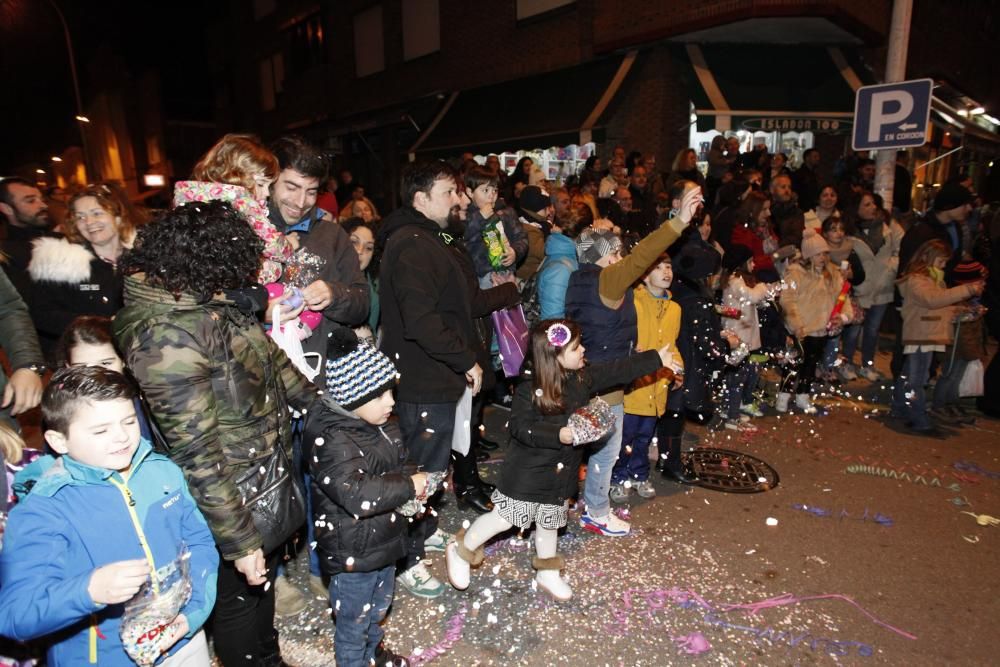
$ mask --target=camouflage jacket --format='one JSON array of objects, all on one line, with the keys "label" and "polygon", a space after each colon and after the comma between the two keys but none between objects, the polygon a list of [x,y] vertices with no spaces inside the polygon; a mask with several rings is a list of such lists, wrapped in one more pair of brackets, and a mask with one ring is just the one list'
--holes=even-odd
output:
[{"label": "camouflage jacket", "polygon": [[192,494],[205,517],[224,559],[235,560],[261,547],[262,542],[234,480],[263,461],[278,446],[283,446],[291,460],[291,408],[304,412],[321,405],[320,392],[291,365],[286,356],[266,334],[252,314],[242,313],[233,303],[220,298],[199,304],[192,295],[182,294],[178,300],[166,291],[146,285],[139,276],[125,278],[124,307],[114,319],[115,334],[126,362],[142,388],[154,418],[167,443],[169,457],[183,469]]}]

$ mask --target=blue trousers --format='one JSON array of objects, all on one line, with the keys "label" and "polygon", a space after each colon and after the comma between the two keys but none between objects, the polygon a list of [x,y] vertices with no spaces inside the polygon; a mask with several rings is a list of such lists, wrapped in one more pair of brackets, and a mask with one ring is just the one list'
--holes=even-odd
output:
[{"label": "blue trousers", "polygon": [[914,429],[926,429],[930,427],[926,403],[925,386],[928,381],[933,352],[916,352],[909,354],[905,354],[900,376],[894,383],[891,412],[896,416],[910,421]]},{"label": "blue trousers", "polygon": [[372,662],[376,649],[384,637],[384,632],[380,624],[384,620],[393,600],[395,571],[395,566],[391,565],[372,572],[346,572],[332,576],[330,586],[330,598],[335,616],[334,646],[337,667],[368,667]]},{"label": "blue trousers", "polygon": [[643,482],[649,479],[649,448],[653,437],[656,431],[657,416],[644,416],[625,413],[623,421],[621,450],[613,469],[611,484],[621,484],[627,480]]},{"label": "blue trousers", "polygon": [[724,381],[722,405],[720,407],[721,414],[728,419],[737,419],[740,415],[740,406],[753,402],[753,393],[756,388],[759,372],[757,364],[746,359],[735,367],[727,366],[723,376]]},{"label": "blue trousers", "polygon": [[870,307],[865,313],[864,320],[859,324],[846,327],[843,333],[843,355],[849,363],[853,363],[853,357],[860,337],[861,343],[861,366],[872,366],[877,347],[879,329],[889,304],[878,304]]},{"label": "blue trousers", "polygon": [[960,402],[959,389],[960,383],[967,367],[970,362],[956,355],[952,358],[952,347],[945,352],[941,365],[941,374],[936,383],[933,399],[933,406],[937,409],[956,404]]},{"label": "blue trousers", "polygon": [[623,430],[624,408],[622,404],[611,406],[616,418],[614,430],[603,440],[596,443],[588,461],[587,477],[585,483],[583,495],[587,513],[592,517],[606,517],[610,511],[609,490],[614,466],[621,448]]}]

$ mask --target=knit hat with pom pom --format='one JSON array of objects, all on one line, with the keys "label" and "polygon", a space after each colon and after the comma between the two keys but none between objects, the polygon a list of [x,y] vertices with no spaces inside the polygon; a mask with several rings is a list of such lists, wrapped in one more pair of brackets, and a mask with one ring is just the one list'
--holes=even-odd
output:
[{"label": "knit hat with pom pom", "polygon": [[801,254],[803,259],[807,260],[824,252],[829,252],[829,247],[824,238],[813,229],[809,228],[804,231],[803,240],[801,246]]},{"label": "knit hat with pom pom", "polygon": [[365,341],[360,341],[352,329],[339,327],[330,335],[327,351],[326,374],[326,385],[328,393],[345,410],[353,410],[378,397],[395,386],[399,374],[390,359],[383,353]]}]

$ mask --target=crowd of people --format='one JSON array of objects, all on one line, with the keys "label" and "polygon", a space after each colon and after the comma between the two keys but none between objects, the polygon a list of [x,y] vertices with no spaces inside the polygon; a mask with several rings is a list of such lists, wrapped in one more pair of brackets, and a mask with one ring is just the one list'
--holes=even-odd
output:
[{"label": "crowd of people", "polygon": [[[887,427],[918,436],[945,436],[976,419],[960,398],[978,381],[982,413],[998,417],[998,362],[987,358],[987,335],[1000,336],[997,256],[1000,214],[975,204],[969,182],[945,182],[925,215],[909,213],[908,191],[888,205],[873,192],[874,162],[858,155],[839,161],[834,182],[819,179],[819,151],[807,150],[799,167],[759,146],[742,154],[738,138],[716,137],[702,174],[694,149],[679,150],[668,172],[657,171],[655,155],[616,147],[604,164],[596,155],[564,185],[551,184],[528,156],[508,175],[495,157],[409,163],[401,177],[401,205],[383,217],[347,169],[331,179],[325,156],[301,138],[288,135],[266,147],[250,135],[223,136],[174,189],[172,207],[154,214],[135,208],[115,183],[89,185],[69,199],[67,219],[55,225],[36,185],[16,177],[0,180],[0,210],[6,218],[0,286],[0,344],[13,370],[3,383],[0,587],[0,654],[47,654],[48,664],[209,665],[209,644],[222,665],[283,665],[274,616],[301,612],[306,598],[282,571],[300,544],[309,562],[308,589],[330,599],[337,665],[407,664],[384,643],[382,625],[398,587],[424,600],[467,588],[491,538],[510,529],[534,530],[536,590],[561,602],[573,597],[556,537],[576,508],[581,529],[609,539],[630,534],[630,525],[612,505],[655,496],[652,471],[680,485],[697,482],[683,454],[699,440],[685,425],[750,434],[769,412],[821,413],[815,394],[843,381],[893,382]],[[440,528],[436,508],[448,492],[476,519],[453,536]],[[42,405],[44,452],[25,447],[15,418]],[[482,417],[488,403],[510,410],[508,443],[488,440]],[[495,486],[481,479],[476,465],[501,445],[508,449]],[[891,379],[875,364],[882,329],[894,334]],[[425,565],[428,552],[444,553],[448,583],[438,580]],[[760,380],[765,369],[781,378],[774,390]]]}]

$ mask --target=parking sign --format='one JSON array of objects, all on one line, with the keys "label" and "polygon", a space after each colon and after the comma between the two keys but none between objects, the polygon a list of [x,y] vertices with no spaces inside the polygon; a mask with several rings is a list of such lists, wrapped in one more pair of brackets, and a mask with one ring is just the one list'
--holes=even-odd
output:
[{"label": "parking sign", "polygon": [[918,79],[908,81],[860,87],[856,94],[853,140],[853,150],[893,149],[920,146],[926,143],[933,85],[932,79]]}]

